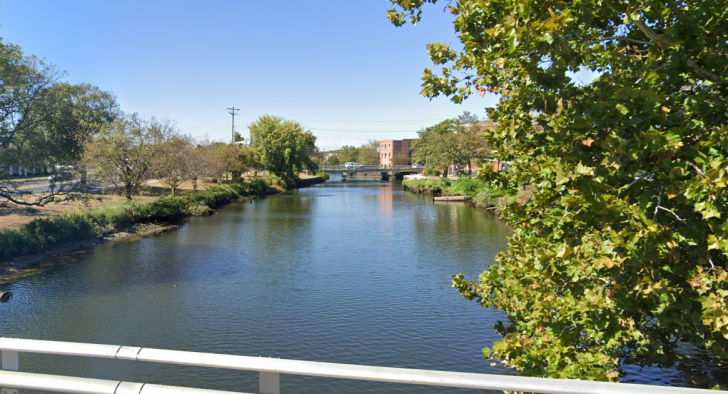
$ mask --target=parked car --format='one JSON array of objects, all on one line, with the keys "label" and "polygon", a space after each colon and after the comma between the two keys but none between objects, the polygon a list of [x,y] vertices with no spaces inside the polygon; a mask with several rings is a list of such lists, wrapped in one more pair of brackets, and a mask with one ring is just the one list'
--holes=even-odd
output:
[{"label": "parked car", "polygon": [[426,167],[423,165],[425,164],[419,163],[413,163],[412,166],[413,169],[417,169]]},{"label": "parked car", "polygon": [[343,165],[347,168],[358,168],[363,167],[362,165],[355,162],[347,162]]}]

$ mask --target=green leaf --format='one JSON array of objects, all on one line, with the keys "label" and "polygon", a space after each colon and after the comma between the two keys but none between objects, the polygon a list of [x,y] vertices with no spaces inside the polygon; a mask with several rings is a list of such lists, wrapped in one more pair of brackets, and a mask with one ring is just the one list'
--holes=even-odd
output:
[{"label": "green leaf", "polygon": [[627,115],[629,112],[629,111],[625,106],[621,104],[618,104],[615,106],[618,111],[623,115]]}]

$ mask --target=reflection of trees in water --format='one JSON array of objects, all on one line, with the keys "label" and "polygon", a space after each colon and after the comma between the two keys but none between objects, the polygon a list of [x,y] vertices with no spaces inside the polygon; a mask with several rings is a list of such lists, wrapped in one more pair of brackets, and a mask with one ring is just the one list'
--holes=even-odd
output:
[{"label": "reflection of trees in water", "polygon": [[505,223],[489,212],[461,203],[434,203],[436,204],[418,207],[418,211],[413,217],[415,232],[420,240],[417,247],[428,249],[428,255],[436,255],[441,254],[443,250],[447,250],[448,257],[454,261],[465,261],[475,259],[483,262],[483,269],[492,262],[492,258],[506,246],[506,237],[510,235],[511,230]]},{"label": "reflection of trees in water", "polygon": [[256,241],[254,246],[262,253],[277,255],[280,259],[299,260],[300,251],[304,250],[313,240],[313,232],[310,217],[316,200],[311,196],[302,195],[298,191],[293,192],[254,202],[252,209],[256,219],[252,229]]}]

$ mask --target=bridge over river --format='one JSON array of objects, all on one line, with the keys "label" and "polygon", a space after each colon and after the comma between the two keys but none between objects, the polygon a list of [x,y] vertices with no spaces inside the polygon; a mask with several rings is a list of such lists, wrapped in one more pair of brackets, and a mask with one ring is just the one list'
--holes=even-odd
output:
[{"label": "bridge over river", "polygon": [[347,167],[343,165],[322,165],[321,170],[330,174],[341,174],[344,179],[349,175],[354,175],[357,173],[373,173],[380,172],[382,180],[387,180],[392,175],[398,178],[405,174],[419,173],[423,169],[412,168],[412,165],[364,165],[353,167]]}]

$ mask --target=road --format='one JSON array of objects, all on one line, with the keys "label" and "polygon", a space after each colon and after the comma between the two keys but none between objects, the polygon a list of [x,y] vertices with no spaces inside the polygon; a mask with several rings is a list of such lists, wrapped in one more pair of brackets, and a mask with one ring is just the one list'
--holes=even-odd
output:
[{"label": "road", "polygon": [[[34,195],[45,193],[50,191],[50,181],[47,179],[41,179],[37,180],[34,180],[22,182],[22,184],[16,189],[19,190],[12,195],[17,196],[22,192],[29,192]],[[100,192],[102,189],[102,187],[107,187],[112,185],[110,183],[106,183],[102,184],[98,183],[88,189],[91,192]],[[56,186],[56,192],[58,187],[59,185]]]}]

